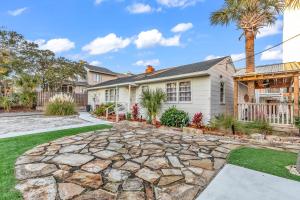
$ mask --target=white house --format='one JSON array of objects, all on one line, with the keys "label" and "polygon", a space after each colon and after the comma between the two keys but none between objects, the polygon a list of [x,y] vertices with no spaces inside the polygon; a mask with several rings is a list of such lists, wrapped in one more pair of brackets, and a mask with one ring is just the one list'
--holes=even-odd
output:
[{"label": "white house", "polygon": [[[94,109],[96,105],[111,102],[117,102],[126,106],[127,111],[130,111],[131,106],[136,103],[139,103],[139,100],[142,90],[147,89],[152,89],[161,88],[167,93],[167,102],[164,103],[161,113],[171,106],[176,106],[177,108],[188,112],[191,118],[196,112],[202,112],[204,116],[204,122],[208,122],[212,117],[224,113],[228,113],[233,114],[233,81],[232,77],[235,72],[235,67],[231,64],[232,62],[230,57],[225,57],[181,66],[173,67],[155,71],[148,70],[144,73],[116,79],[101,83],[88,88],[88,102]],[[141,114],[145,117],[146,116],[142,110]]]}]

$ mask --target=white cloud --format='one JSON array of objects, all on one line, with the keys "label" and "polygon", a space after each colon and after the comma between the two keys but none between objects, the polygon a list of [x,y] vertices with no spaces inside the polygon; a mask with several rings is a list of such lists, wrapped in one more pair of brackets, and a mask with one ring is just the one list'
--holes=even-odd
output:
[{"label": "white cloud", "polygon": [[134,43],[135,43],[137,48],[141,49],[142,48],[147,48],[152,47],[157,45],[166,46],[179,46],[180,44],[180,36],[178,35],[168,38],[164,38],[161,32],[160,33],[157,29],[153,29],[151,30],[140,32],[137,38]]},{"label": "white cloud", "polygon": [[109,34],[103,37],[98,37],[82,48],[83,51],[88,51],[89,54],[93,55],[97,55],[104,54],[110,52],[115,52],[119,50],[120,49],[127,47],[131,42],[132,41],[128,38],[123,39],[122,37],[117,37],[116,34],[112,33]]},{"label": "white cloud", "polygon": [[99,5],[105,0],[96,0],[94,1],[95,5]]},{"label": "white cloud", "polygon": [[8,11],[8,14],[12,16],[17,16],[22,14],[27,10],[29,9],[26,7],[22,7],[24,8],[15,9],[17,10],[12,10]]},{"label": "white cloud", "polygon": [[[282,55],[283,53],[281,48],[273,48],[275,49],[271,49],[262,53],[260,58],[262,61],[275,60],[282,60]],[[270,48],[272,46],[267,46],[266,49]]]},{"label": "white cloud", "polygon": [[148,66],[146,65],[159,66],[160,64],[160,60],[158,59],[152,59],[150,60],[139,60],[134,63],[134,65],[139,66]]},{"label": "white cloud", "polygon": [[238,54],[231,54],[231,57],[233,61],[237,61],[245,58],[245,53],[240,53]]},{"label": "white cloud", "polygon": [[38,44],[40,49],[47,49],[53,51],[54,53],[58,53],[68,51],[74,48],[75,48],[75,43],[71,41],[67,38],[55,38],[57,39],[52,39],[47,41],[42,39],[35,40],[34,42]]},{"label": "white cloud", "polygon": [[202,0],[157,0],[158,3],[164,6],[171,7],[184,7],[182,8],[194,5],[198,2]]},{"label": "white cloud", "polygon": [[90,65],[99,66],[103,64],[99,61],[95,60],[95,61],[90,62]]},{"label": "white cloud", "polygon": [[141,3],[136,3],[134,4],[133,4],[127,7],[127,9],[130,13],[135,14],[148,13],[152,12],[152,9],[150,5]]},{"label": "white cloud", "polygon": [[178,24],[170,30],[175,33],[184,32],[190,30],[192,27],[193,29],[193,24],[191,23],[180,23]]},{"label": "white cloud", "polygon": [[259,33],[257,34],[257,38],[260,38],[273,35],[279,34],[281,33],[283,28],[283,24],[282,20],[277,20],[274,25],[265,27],[259,30]]},{"label": "white cloud", "polygon": [[204,60],[210,60],[222,57],[220,56],[213,55],[209,55],[205,57]]}]

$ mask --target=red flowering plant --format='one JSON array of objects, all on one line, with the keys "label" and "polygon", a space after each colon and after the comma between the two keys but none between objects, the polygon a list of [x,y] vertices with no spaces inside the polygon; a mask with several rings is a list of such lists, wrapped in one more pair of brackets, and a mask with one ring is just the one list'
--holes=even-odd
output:
[{"label": "red flowering plant", "polygon": [[133,105],[132,108],[132,116],[134,120],[137,120],[138,118],[139,112],[139,108],[137,103]]},{"label": "red flowering plant", "polygon": [[203,114],[200,112],[196,113],[195,113],[192,120],[193,125],[197,128],[201,128],[203,125],[202,121],[203,119]]}]

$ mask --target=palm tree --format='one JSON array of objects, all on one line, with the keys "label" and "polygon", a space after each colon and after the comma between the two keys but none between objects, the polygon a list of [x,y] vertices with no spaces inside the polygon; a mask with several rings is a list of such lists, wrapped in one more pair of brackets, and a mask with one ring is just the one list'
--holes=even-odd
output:
[{"label": "palm tree", "polygon": [[163,103],[166,99],[166,95],[161,89],[157,89],[153,91],[148,89],[148,90],[143,91],[141,97],[141,106],[145,108],[147,110],[147,114],[149,118],[149,121],[151,121],[153,125],[154,124],[156,123],[156,117]]},{"label": "palm tree", "polygon": [[300,0],[285,0],[285,4],[287,5],[285,5],[287,9],[299,9],[300,7]]},{"label": "palm tree", "polygon": [[[249,73],[256,71],[255,70],[254,43],[256,35],[262,27],[269,26],[275,23],[277,15],[281,13],[284,9],[284,5],[281,0],[226,0],[222,8],[212,13],[210,17],[210,21],[212,25],[228,25],[231,23],[235,23],[238,29],[241,29],[243,32],[240,38],[243,36],[245,37],[246,67],[246,72]],[[253,101],[254,93],[254,82],[248,82],[248,95],[250,96],[250,100]]]}]

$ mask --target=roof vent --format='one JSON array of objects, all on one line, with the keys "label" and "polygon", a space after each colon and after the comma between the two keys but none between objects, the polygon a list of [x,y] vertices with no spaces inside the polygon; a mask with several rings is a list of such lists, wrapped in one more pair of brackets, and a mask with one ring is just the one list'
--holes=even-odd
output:
[{"label": "roof vent", "polygon": [[148,73],[146,74],[151,73],[155,71],[155,68],[153,66],[149,65],[148,65],[145,71],[145,73]]}]

